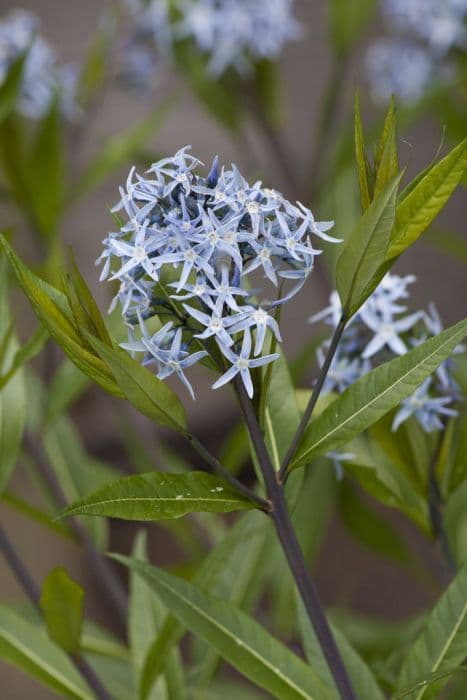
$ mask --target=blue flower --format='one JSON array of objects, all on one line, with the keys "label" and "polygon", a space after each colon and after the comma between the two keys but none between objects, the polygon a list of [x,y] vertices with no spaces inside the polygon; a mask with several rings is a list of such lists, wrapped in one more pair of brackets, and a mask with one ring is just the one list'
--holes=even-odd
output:
[{"label": "blue flower", "polygon": [[173,20],[166,0],[125,0],[135,18],[132,45],[146,44],[150,36],[154,42],[154,48],[171,60],[174,47],[181,42],[188,41],[206,58],[208,73],[217,78],[231,68],[241,74],[248,74],[256,62],[263,59],[276,59],[287,41],[299,39],[303,32],[300,24],[292,15],[292,0],[268,0],[267,6],[260,0],[172,0]]},{"label": "blue flower", "polygon": [[[311,243],[313,236],[335,242],[327,233],[332,222],[316,222],[310,210],[299,203],[293,204],[276,191],[263,188],[261,182],[248,183],[234,164],[231,168],[220,167],[216,157],[206,178],[197,173],[201,162],[189,153],[189,147],[184,147],[173,156],[154,163],[144,177],[131,168],[124,188],[120,188],[120,200],[113,210],[125,218],[120,229],[109,234],[104,240],[104,250],[98,261],[103,264],[101,279],[119,280],[120,287],[111,304],[112,310],[120,303],[123,318],[129,330],[129,341],[124,347],[131,352],[145,352],[143,362],[156,364],[159,377],[164,378],[174,372],[189,387],[182,370],[205,356],[190,351],[191,346],[204,346],[212,350],[214,340],[227,361],[231,358],[238,370],[247,358],[246,369],[259,367],[277,357],[269,354],[264,362],[261,356],[268,335],[281,342],[279,325],[270,313],[271,309],[288,302],[303,285],[311,272],[314,258],[319,252]],[[253,288],[249,278],[257,268],[264,269],[266,286],[272,287],[274,300],[269,302],[262,289]],[[150,339],[144,321],[154,316],[173,325],[163,325],[163,330]],[[255,337],[254,360],[242,356],[253,332]]]},{"label": "blue flower", "polygon": [[221,347],[222,351],[225,356],[231,363],[231,367],[213,384],[212,388],[217,389],[229,382],[239,373],[249,397],[252,398],[254,393],[253,385],[250,373],[250,369],[257,368],[273,361],[279,358],[279,353],[274,353],[258,358],[250,358],[251,348],[251,335],[248,329],[244,333],[242,346],[239,354],[235,353],[227,347]]},{"label": "blue flower", "polygon": [[[387,274],[371,296],[347,324],[323,386],[323,393],[335,392],[340,393],[373,368],[395,355],[403,355],[411,348],[440,333],[442,329],[441,321],[434,306],[430,304],[428,312],[422,311],[407,313],[408,286],[416,280],[412,274],[404,277]],[[436,371],[434,375],[402,403],[393,423],[394,431],[410,416],[415,415],[423,429],[429,432],[442,426],[441,416],[455,415],[455,411],[446,405],[460,399],[460,390],[452,376],[453,358],[449,358]],[[338,326],[342,313],[342,308],[338,293],[333,291],[328,306],[311,317],[310,322],[322,321],[334,328]],[[326,340],[318,347],[317,356],[319,367],[323,365],[330,341]],[[454,353],[464,350],[460,345]]]},{"label": "blue flower", "polygon": [[30,119],[40,119],[46,114],[54,98],[58,96],[62,115],[70,119],[76,115],[77,109],[75,100],[76,84],[76,70],[70,66],[58,66],[54,49],[38,34],[40,21],[36,15],[25,10],[14,10],[0,21],[0,87],[7,78],[10,68],[15,60],[25,53],[26,57],[19,92],[18,108],[21,114]]},{"label": "blue flower", "polygon": [[433,380],[429,377],[411,396],[404,400],[393,421],[392,430],[396,431],[404,421],[412,415],[416,416],[420,424],[426,432],[431,432],[437,429],[443,429],[443,417],[448,416],[456,416],[458,411],[447,407],[447,404],[452,403],[453,397],[449,396],[439,397],[432,397],[429,392]]}]

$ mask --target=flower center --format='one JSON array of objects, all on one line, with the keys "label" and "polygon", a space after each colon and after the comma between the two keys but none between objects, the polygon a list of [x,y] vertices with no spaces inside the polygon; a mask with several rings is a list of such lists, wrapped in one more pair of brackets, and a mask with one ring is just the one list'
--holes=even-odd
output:
[{"label": "flower center", "polygon": [[240,358],[236,360],[236,365],[240,370],[247,369],[248,369],[249,364],[247,359],[243,358]]},{"label": "flower center", "polygon": [[263,325],[267,322],[268,318],[268,314],[262,309],[258,309],[253,315],[254,320],[257,325]]},{"label": "flower center", "polygon": [[384,325],[383,323],[380,329],[380,333],[381,337],[387,340],[393,336],[394,334],[394,330],[393,325],[389,323],[385,323]]},{"label": "flower center", "polygon": [[246,206],[247,212],[251,215],[257,215],[259,212],[260,208],[258,203],[253,201],[254,202],[249,202]]},{"label": "flower center", "polygon": [[266,248],[264,248],[260,251],[259,255],[260,259],[264,261],[266,261],[270,259],[271,253],[270,249]]},{"label": "flower center", "polygon": [[142,262],[146,259],[147,255],[145,248],[141,246],[136,246],[134,250],[134,259],[138,262]]},{"label": "flower center", "polygon": [[215,318],[210,321],[210,325],[209,326],[211,331],[216,334],[220,332],[223,328],[223,325],[221,319],[217,318]]},{"label": "flower center", "polygon": [[184,256],[185,260],[190,262],[194,262],[195,261],[197,257],[197,253],[191,249],[185,251]]}]

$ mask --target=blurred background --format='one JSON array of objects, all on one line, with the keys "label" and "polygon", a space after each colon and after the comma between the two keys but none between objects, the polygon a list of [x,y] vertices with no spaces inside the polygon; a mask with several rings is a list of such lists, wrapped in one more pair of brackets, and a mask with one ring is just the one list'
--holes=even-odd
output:
[{"label": "blurred background", "polygon": [[[364,122],[373,123],[381,112],[369,98],[365,74],[365,57],[368,46],[385,30],[378,10],[343,65],[336,68],[329,33],[329,5],[327,0],[296,0],[296,14],[306,27],[304,39],[286,45],[280,63],[285,109],[282,142],[299,180],[305,178],[310,154],[324,146],[318,160],[321,168],[331,167],[335,148],[345,129],[351,129],[354,90],[358,86],[362,95]],[[300,196],[270,153],[268,139],[250,122],[242,142],[228,134],[202,107],[174,70],[164,69],[149,95],[108,86],[72,159],[79,163],[91,158],[104,142],[142,119],[154,103],[173,91],[177,102],[161,126],[145,144],[140,163],[174,152],[186,144],[192,144],[194,154],[208,164],[216,153],[227,164],[234,161],[248,178],[260,177],[266,185],[281,189],[291,200]],[[318,586],[327,607],[351,607],[364,615],[377,615],[395,621],[423,610],[436,597],[443,574],[436,554],[405,519],[376,505],[419,552],[433,570],[433,581],[427,585],[381,557],[377,557],[348,533],[339,516],[335,513],[314,568]],[[91,386],[73,407],[72,417],[89,455],[112,464],[124,474],[134,468],[121,437],[129,425],[143,449],[162,463],[165,458],[164,447],[174,447],[171,436],[155,430],[142,416]],[[419,281],[413,286],[411,302],[415,310],[433,299],[446,326],[466,315],[467,283],[465,250],[462,246],[450,254],[435,235],[411,248],[395,268],[401,274],[415,274]],[[63,564],[85,588],[88,615],[117,629],[110,609],[98,603],[95,578],[79,546],[35,525],[5,503],[0,510],[0,518],[39,583],[53,566]],[[110,302],[109,285],[99,285],[94,261],[101,253],[101,242],[113,224],[108,210],[118,199],[118,186],[125,181],[130,164],[126,163],[69,210],[61,227],[64,240],[72,245],[80,268],[103,308]],[[35,12],[41,19],[42,31],[64,62],[80,64],[102,16],[105,3],[91,1],[23,0],[21,7]],[[283,316],[285,354],[294,358],[316,329],[307,324],[308,317],[326,304],[332,282],[325,261],[320,259],[321,271],[313,276]],[[227,391],[212,392],[198,383],[196,402],[186,401],[194,432],[217,451],[238,417]],[[432,162],[441,143],[450,141],[439,116],[426,110],[419,119],[415,114],[405,120],[399,134],[401,159],[410,174]],[[356,180],[353,169],[328,186],[326,182],[308,203],[318,220],[336,219],[335,235],[346,235],[352,220],[348,182]],[[29,697],[45,700],[53,695],[3,663],[0,668],[2,699],[13,700]],[[467,247],[465,190],[457,193],[436,225],[437,230],[454,232]],[[178,551],[166,528],[150,528],[150,555],[158,564],[177,562]],[[342,73],[331,108],[333,126],[324,144],[320,144],[320,114],[336,69]],[[115,521],[111,525],[109,550],[130,551],[134,527]],[[23,594],[0,559],[0,600],[5,601],[21,599]],[[14,475],[12,489],[34,502],[36,485],[24,468]],[[16,236],[16,246],[29,261],[41,256],[39,250],[32,251],[25,230]],[[2,217],[6,224],[25,228],[5,207]],[[17,7],[17,3],[0,0],[0,16]],[[18,299],[18,311],[28,323],[29,313]]]}]

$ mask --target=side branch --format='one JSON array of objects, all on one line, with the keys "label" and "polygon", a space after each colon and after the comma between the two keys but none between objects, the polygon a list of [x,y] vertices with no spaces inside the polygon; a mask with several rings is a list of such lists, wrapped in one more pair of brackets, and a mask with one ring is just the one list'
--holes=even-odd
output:
[{"label": "side branch", "polygon": [[315,386],[313,389],[309,402],[304,412],[300,423],[285,456],[279,472],[279,477],[280,481],[285,481],[288,469],[298,446],[311,418],[320,395],[330,367],[346,324],[347,320],[343,315],[336,328]]}]

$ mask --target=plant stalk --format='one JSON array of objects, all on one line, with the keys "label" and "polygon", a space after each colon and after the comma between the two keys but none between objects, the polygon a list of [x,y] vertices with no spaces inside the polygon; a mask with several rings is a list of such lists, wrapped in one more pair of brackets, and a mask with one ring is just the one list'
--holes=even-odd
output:
[{"label": "plant stalk", "polygon": [[272,508],[269,514],[273,521],[280,543],[308,615],[333,678],[342,700],[357,700],[339,651],[328,623],[316,588],[313,582],[301,549],[288,511],[283,487],[273,466],[252,403],[248,397],[241,381],[236,377],[235,386],[241,408],[261,469]]},{"label": "plant stalk", "polygon": [[285,456],[279,472],[279,480],[285,482],[289,466],[294,456],[300,441],[308,425],[320,395],[331,364],[346,325],[347,320],[343,314],[335,330],[323,364],[321,370],[307,406],[304,412],[300,423]]},{"label": "plant stalk", "polygon": [[[6,533],[0,525],[0,550],[15,576],[18,582],[27,596],[38,612],[42,615],[40,604],[40,591],[26,566],[17,553],[13,544]],[[86,660],[79,654],[69,654],[70,659],[93,691],[99,700],[112,700],[111,696],[102,684],[100,680]]]}]

